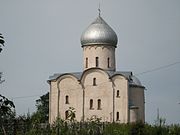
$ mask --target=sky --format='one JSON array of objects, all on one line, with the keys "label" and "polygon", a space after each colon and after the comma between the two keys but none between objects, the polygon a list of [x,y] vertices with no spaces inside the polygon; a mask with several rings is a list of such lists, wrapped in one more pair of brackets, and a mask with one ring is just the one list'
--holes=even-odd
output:
[{"label": "sky", "polygon": [[0,0],[0,31],[3,35],[6,43],[0,56],[0,71],[3,72],[3,78],[6,81],[0,85],[0,93],[12,100],[15,104],[17,114],[20,115],[35,111],[35,100],[49,91],[49,86],[47,82],[49,76],[55,73],[78,72],[83,70],[82,63],[82,50],[80,42],[80,38],[82,33],[87,27],[98,15],[98,11],[99,1],[101,4],[101,15],[106,22],[111,26],[118,36],[118,43],[116,51],[116,69],[119,71],[131,71],[140,79],[142,84],[146,87],[145,94],[146,122],[153,124],[157,117],[157,109],[159,108],[160,117],[166,118],[166,123],[170,124],[175,123],[180,123],[180,90],[180,0],[98,0],[34,0]]}]

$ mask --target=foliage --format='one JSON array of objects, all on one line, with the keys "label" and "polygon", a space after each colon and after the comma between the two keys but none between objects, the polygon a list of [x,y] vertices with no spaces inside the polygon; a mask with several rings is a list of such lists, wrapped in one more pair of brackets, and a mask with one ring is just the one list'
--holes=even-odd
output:
[{"label": "foliage", "polygon": [[37,124],[40,123],[46,123],[48,122],[49,114],[49,92],[45,94],[40,97],[40,99],[36,100],[36,105],[37,111],[34,113],[33,114],[31,118],[33,122]]},{"label": "foliage", "polygon": [[32,128],[31,125],[31,117],[29,113],[26,114],[28,115],[21,115],[15,118],[14,122],[15,128],[14,126],[15,131],[14,132],[19,135],[24,134]]},{"label": "foliage", "polygon": [[[50,134],[53,135],[59,134],[66,135],[180,135],[180,125],[161,126],[151,125],[144,123],[140,122],[134,123],[125,124],[115,123],[111,123],[105,122],[103,123],[94,117],[94,118],[85,122],[71,122],[69,123],[65,120],[57,119],[57,121],[51,126],[51,130]],[[57,129],[59,129],[59,133],[58,131]]]},{"label": "foliage", "polygon": [[15,116],[15,112],[13,110],[15,107],[14,103],[4,96],[3,97],[0,93],[0,132],[4,132],[2,133],[7,134],[10,128],[8,126],[12,127],[9,125],[13,123],[12,122]]},{"label": "foliage", "polygon": [[75,122],[75,112],[76,112],[74,108],[73,107],[69,107],[68,111],[68,115],[66,121],[69,122]]},{"label": "foliage", "polygon": [[49,113],[49,92],[43,95],[38,99],[36,101],[36,105],[37,111],[33,113],[30,117],[29,125],[30,127],[27,133],[27,135],[41,134],[45,135],[47,134],[49,135],[50,131],[50,127],[48,123]]},{"label": "foliage", "polygon": [[[10,100],[4,96],[0,94],[0,133],[3,133],[4,135],[8,134],[12,134],[13,129],[12,129],[15,117],[15,110],[14,112],[15,107],[14,103]],[[0,54],[2,50],[2,46],[4,46],[5,40],[4,42],[4,38],[0,32]],[[0,72],[0,84],[4,82],[4,80],[1,80],[2,74],[2,72]]]},{"label": "foliage", "polygon": [[15,134],[19,135],[26,134],[28,135],[41,134],[45,135],[50,133],[50,127],[48,123],[48,118],[49,100],[49,93],[46,94],[40,97],[40,99],[36,100],[36,103],[37,111],[31,115],[28,113],[27,115],[17,116],[16,117],[15,111],[12,110],[15,108],[15,107],[12,101],[1,95],[0,96],[0,134],[8,135]]},{"label": "foliage", "polygon": [[4,38],[0,32],[0,53],[2,50],[2,44],[4,47],[5,40],[4,42]]},{"label": "foliage", "polygon": [[[69,118],[72,116],[75,117],[72,115],[68,115],[70,116],[67,120],[63,120],[59,118],[51,125],[43,123],[34,123],[31,121],[31,117],[28,113],[27,115],[20,116],[14,119],[16,120],[12,121],[11,128],[11,132],[8,132],[8,135],[14,134],[19,135],[71,135],[180,135],[180,125],[168,125],[170,126],[165,125],[161,126],[162,127],[155,125],[151,125],[144,123],[140,122],[134,123],[130,123],[124,124],[116,123],[100,122],[101,119],[94,116],[86,121],[87,122],[78,122],[73,118]],[[71,107],[70,110],[73,110]]]},{"label": "foliage", "polygon": [[108,134],[113,135],[129,135],[130,133],[130,125],[129,124],[125,124],[113,123],[104,123],[104,129],[103,133],[105,133],[102,135],[110,135]]},{"label": "foliage", "polygon": [[4,96],[3,97],[0,93],[0,114],[1,118],[5,117],[5,116],[9,115],[13,112],[12,109],[12,108],[16,108],[15,107],[14,103]]},{"label": "foliage", "polygon": [[[11,100],[10,104],[5,104],[12,108],[11,109],[11,110],[7,109],[9,113],[8,112],[3,122],[3,126],[6,132],[3,131],[3,128],[0,129],[0,134],[9,135],[180,135],[180,125],[166,125],[165,123],[165,119],[160,118],[156,120],[156,121],[154,125],[150,125],[142,122],[122,124],[118,123],[101,122],[101,118],[99,118],[95,116],[93,116],[85,121],[77,122],[75,113],[76,113],[75,109],[71,106],[68,110],[67,120],[64,120],[59,117],[57,119],[54,123],[50,125],[47,121],[48,121],[48,117],[49,93],[47,93],[39,98],[36,102],[37,111],[31,115],[29,113],[26,115],[19,116],[17,117],[13,111],[12,112],[13,104],[14,105]],[[2,96],[1,97],[2,101],[4,101],[8,100],[8,99]]]}]

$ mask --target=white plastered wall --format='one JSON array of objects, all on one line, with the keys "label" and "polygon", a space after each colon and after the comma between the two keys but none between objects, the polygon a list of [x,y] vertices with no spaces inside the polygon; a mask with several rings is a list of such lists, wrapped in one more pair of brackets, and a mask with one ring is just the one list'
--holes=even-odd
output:
[{"label": "white plastered wall", "polygon": [[[99,57],[99,65],[98,67],[103,69],[106,70],[110,70],[115,71],[116,67],[115,58],[115,47],[111,46],[98,45],[94,45],[92,46],[84,46],[83,49],[83,64],[84,70],[88,69],[89,68],[96,67],[96,57]],[[88,66],[86,69],[86,58],[88,58]],[[109,57],[109,68],[108,65],[108,60],[107,60]]]},{"label": "white plastered wall", "polygon": [[[114,94],[115,100],[115,106],[114,117],[115,115],[114,119],[116,122],[123,123],[127,123],[129,118],[128,113],[129,113],[128,110],[128,103],[129,105],[128,97],[129,99],[128,94],[128,80],[124,77],[120,75],[115,75],[112,79],[114,83],[114,85],[115,93],[114,91],[115,96]],[[117,122],[117,112],[119,112],[119,119]],[[119,90],[119,97],[117,97],[117,90]]]},{"label": "white plastered wall", "polygon": [[[66,111],[70,108],[68,107],[72,107],[74,108],[76,112],[75,111],[76,118],[74,118],[78,121],[81,121],[82,119],[83,113],[82,115],[83,103],[83,90],[81,85],[77,79],[74,76],[70,75],[65,75],[60,78],[59,86],[60,92],[60,98],[59,100],[60,104],[59,108],[60,116],[62,119],[65,119],[65,111]],[[65,99],[66,101],[65,97],[68,96],[69,98],[69,102],[67,105]]]},{"label": "white plastered wall", "polygon": [[57,101],[58,97],[58,93],[57,82],[55,81],[51,81],[50,83],[50,87],[49,102],[49,123],[51,123],[51,124],[55,121],[57,116],[58,100]]},{"label": "white plastered wall", "polygon": [[[85,120],[92,117],[93,116],[95,116],[102,119],[102,121],[105,121],[112,122],[113,103],[113,96],[112,83],[109,79],[109,76],[103,70],[97,69],[90,69],[90,70],[85,72],[83,76],[82,82],[84,85],[85,89],[85,111],[84,109],[85,116]],[[101,108],[100,110],[96,109],[98,108],[97,101],[99,98],[101,101]],[[93,99],[93,109],[90,109],[90,99]],[[96,79],[97,86],[93,86],[93,78],[97,78]]]},{"label": "white plastered wall", "polygon": [[[129,92],[130,98],[130,103],[134,106],[139,108],[133,108],[129,111],[131,112],[130,115],[130,122],[133,122],[141,120],[143,123],[145,120],[145,108],[144,101],[145,103],[144,98],[144,87],[138,86],[140,87],[136,86],[130,86],[130,94]],[[135,117],[136,115],[136,119]]]}]

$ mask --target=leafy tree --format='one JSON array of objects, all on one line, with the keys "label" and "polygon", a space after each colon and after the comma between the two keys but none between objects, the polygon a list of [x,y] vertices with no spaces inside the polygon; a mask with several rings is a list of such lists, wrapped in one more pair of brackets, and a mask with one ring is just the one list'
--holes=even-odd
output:
[{"label": "leafy tree", "polygon": [[0,53],[2,50],[2,44],[4,47],[5,40],[4,42],[4,38],[0,32]]},{"label": "leafy tree", "polygon": [[[15,107],[14,103],[10,100],[4,96],[0,94],[0,131],[1,131],[6,135],[7,133],[7,128],[9,132],[10,131],[9,127],[6,127],[8,126],[4,124],[8,124],[9,126],[10,120],[12,124],[12,119],[16,118],[15,117],[15,112],[13,111]],[[0,53],[2,50],[2,46],[3,44],[3,47],[5,42],[3,37],[1,33],[0,34]],[[2,72],[0,72],[0,85],[3,81],[4,83],[4,80],[1,80],[2,74]]]},{"label": "leafy tree", "polygon": [[4,96],[3,97],[0,93],[0,125],[2,132],[6,135],[6,131],[7,131],[5,124],[8,124],[8,121],[15,117],[15,114],[13,110],[15,107],[14,103]]},{"label": "leafy tree", "polygon": [[32,116],[32,121],[35,123],[47,123],[49,118],[49,92],[47,93],[46,94],[41,96],[40,99],[36,100],[36,104],[37,110]]}]

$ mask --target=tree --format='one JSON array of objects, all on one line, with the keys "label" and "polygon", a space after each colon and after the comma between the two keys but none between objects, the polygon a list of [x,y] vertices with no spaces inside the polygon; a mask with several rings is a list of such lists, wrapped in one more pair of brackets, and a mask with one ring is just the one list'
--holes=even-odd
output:
[{"label": "tree", "polygon": [[6,130],[5,125],[9,119],[10,119],[15,116],[15,114],[13,110],[15,107],[14,103],[4,96],[3,97],[0,93],[0,126],[2,130],[2,132],[6,135]]},{"label": "tree", "polygon": [[46,94],[41,96],[39,100],[38,98],[36,101],[36,106],[37,110],[32,116],[32,118],[33,122],[38,123],[47,123],[49,118],[49,92],[47,93]]},{"label": "tree", "polygon": [[[4,125],[5,125],[6,122],[15,117],[15,112],[13,110],[15,107],[14,103],[10,100],[4,96],[0,94],[0,132],[2,129],[2,132],[6,135],[7,132],[5,131],[7,131]],[[4,47],[5,40],[4,42],[4,38],[0,32],[0,54],[2,50],[2,44]],[[0,72],[0,84],[4,82],[4,80],[1,80],[2,76],[2,72]]]},{"label": "tree", "polygon": [[4,42],[4,38],[0,32],[0,53],[2,50],[2,44],[4,47],[5,40]]}]

